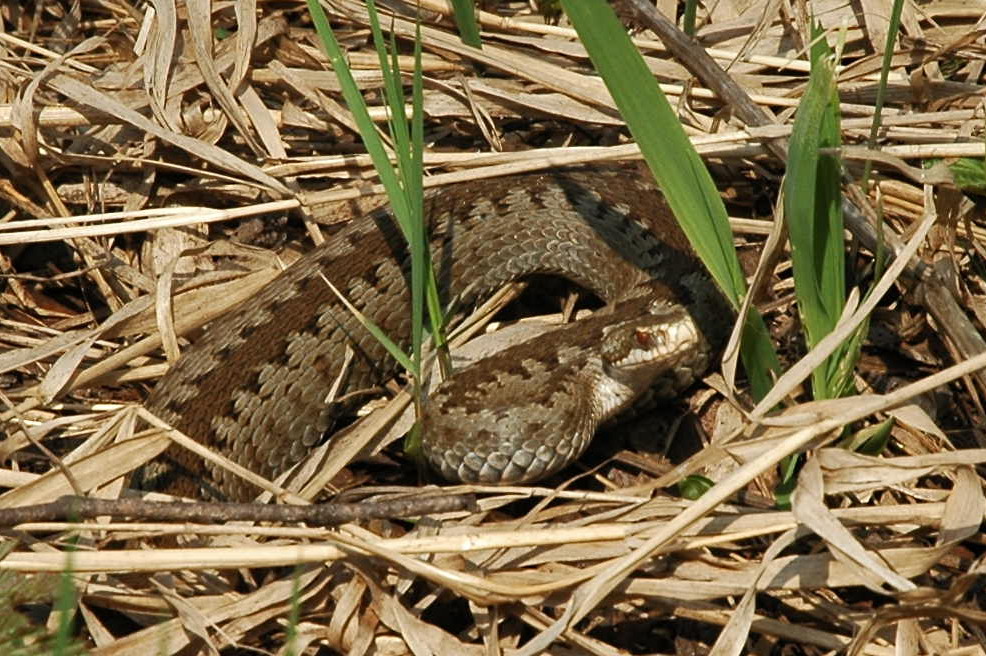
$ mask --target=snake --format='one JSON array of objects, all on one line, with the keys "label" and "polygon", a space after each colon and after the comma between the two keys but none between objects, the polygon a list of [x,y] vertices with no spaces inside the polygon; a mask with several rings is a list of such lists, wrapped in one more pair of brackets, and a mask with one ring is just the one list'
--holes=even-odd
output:
[{"label": "snake", "polygon": [[[421,417],[424,459],[443,477],[455,483],[529,484],[567,467],[581,455],[599,427],[632,406],[640,397],[673,398],[704,374],[731,328],[731,308],[695,255],[664,198],[648,177],[624,166],[590,166],[517,174],[453,184],[425,195],[423,208],[439,296],[464,314],[507,283],[545,275],[563,278],[592,294],[605,305],[588,317],[563,325],[548,334],[515,345],[455,373],[432,393]],[[400,366],[339,295],[405,350],[411,337],[410,252],[392,212],[384,207],[361,216],[290,265],[245,304],[211,322],[155,385],[144,406],[168,424],[255,472],[272,479],[297,463],[330,435],[352,399],[399,374]],[[258,492],[254,485],[173,445],[157,464],[152,487],[188,496],[198,493],[221,499],[248,500]]]}]

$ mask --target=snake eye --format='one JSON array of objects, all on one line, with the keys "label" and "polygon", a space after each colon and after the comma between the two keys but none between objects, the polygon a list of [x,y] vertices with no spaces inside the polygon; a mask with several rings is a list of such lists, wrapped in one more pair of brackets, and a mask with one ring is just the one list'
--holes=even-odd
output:
[{"label": "snake eye", "polygon": [[638,328],[634,330],[634,336],[638,345],[645,348],[651,348],[653,345],[653,334],[649,331]]}]

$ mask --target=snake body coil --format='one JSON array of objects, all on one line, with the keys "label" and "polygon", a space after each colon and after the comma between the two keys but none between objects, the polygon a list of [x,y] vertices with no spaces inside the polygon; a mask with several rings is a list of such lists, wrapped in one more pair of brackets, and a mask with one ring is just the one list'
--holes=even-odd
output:
[{"label": "snake body coil", "polygon": [[[470,481],[523,482],[548,474],[577,458],[598,426],[653,385],[664,395],[674,394],[703,372],[731,323],[729,308],[696,259],[660,194],[633,173],[617,168],[594,168],[512,176],[457,185],[427,196],[425,206],[440,292],[468,309],[507,282],[537,273],[565,277],[600,297],[608,305],[591,317],[487,359],[453,377],[438,389],[424,418],[426,456],[446,477]],[[273,477],[302,459],[332,426],[340,409],[323,401],[340,373],[348,345],[354,353],[339,394],[372,388],[397,373],[397,364],[324,283],[328,278],[360,311],[404,347],[409,340],[409,259],[399,230],[388,211],[376,211],[355,222],[292,265],[245,307],[214,321],[155,387],[146,406],[168,423],[262,475]],[[250,485],[174,447],[167,453],[168,491],[192,495],[207,485],[229,499],[248,499],[256,492]]]}]

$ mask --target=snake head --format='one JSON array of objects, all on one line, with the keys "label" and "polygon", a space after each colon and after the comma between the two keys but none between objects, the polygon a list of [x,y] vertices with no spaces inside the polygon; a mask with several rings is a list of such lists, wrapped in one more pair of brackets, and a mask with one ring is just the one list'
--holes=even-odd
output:
[{"label": "snake head", "polygon": [[663,378],[668,378],[674,389],[681,389],[691,384],[696,376],[695,372],[704,370],[708,360],[708,348],[692,316],[685,307],[662,300],[656,300],[649,303],[645,311],[636,316],[604,328],[600,351],[606,376],[637,389],[650,387]]}]

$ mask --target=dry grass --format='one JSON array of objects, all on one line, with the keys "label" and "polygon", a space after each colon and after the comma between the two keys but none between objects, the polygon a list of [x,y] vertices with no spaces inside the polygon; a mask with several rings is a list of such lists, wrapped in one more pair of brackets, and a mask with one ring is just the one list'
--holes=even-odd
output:
[{"label": "dry grass", "polygon": [[[756,409],[715,374],[690,402],[708,431],[703,450],[670,466],[645,456],[620,456],[552,488],[475,488],[480,511],[331,529],[239,523],[211,526],[104,521],[23,525],[4,531],[0,544],[18,542],[0,570],[74,572],[80,638],[97,654],[288,653],[520,654],[706,653],[723,628],[715,654],[986,654],[983,467],[986,457],[982,387],[971,375],[986,362],[938,335],[923,306],[893,290],[882,299],[860,373],[860,397],[812,404],[799,386],[812,367],[799,350],[785,262],[780,264],[767,315],[793,366],[772,401]],[[66,9],[70,3],[3,3],[0,66],[3,224],[0,384],[5,438],[0,445],[0,508],[45,502],[73,490],[111,499],[125,490],[123,477],[170,443],[134,410],[182,336],[243,300],[279,270],[276,256],[234,243],[280,241],[282,229],[247,217],[337,202],[342,217],[378,189],[362,181],[372,176],[299,2],[240,3],[241,18],[225,3],[153,4],[109,0]],[[482,15],[486,48],[479,54],[460,45],[432,0],[424,29],[429,185],[524,169],[634,156],[603,88],[569,30],[532,18],[523,2],[499,3],[500,16]],[[921,256],[954,272],[954,292],[980,332],[986,324],[986,225],[972,203],[950,188],[947,171],[921,169],[927,157],[983,157],[983,2],[908,5],[889,89],[875,190],[890,227]],[[744,130],[646,33],[637,42],[737,211],[737,229],[749,237],[770,228],[755,216],[783,168],[760,143],[787,135],[807,77],[800,4],[782,2],[735,13],[723,3],[704,19],[704,44],[759,103],[777,114],[777,126]],[[841,85],[846,143],[860,145],[867,136],[890,2],[810,3],[829,30],[848,24]],[[357,2],[329,2],[364,89],[380,82]],[[810,449],[791,513],[750,502],[766,490],[783,454]],[[846,423],[858,428],[889,416],[897,419],[885,455],[867,458],[828,444]],[[419,494],[422,487],[369,485],[374,469],[348,464],[363,442],[336,454],[335,470],[352,471],[343,498],[366,501]],[[674,483],[695,471],[720,483],[694,503],[672,495]],[[173,287],[187,290],[174,300],[172,334],[165,300]],[[863,280],[871,260],[864,251],[856,259]],[[398,20],[393,27],[406,39],[412,24]],[[766,412],[781,400],[789,403],[781,415]],[[385,112],[371,92],[376,118]]]}]

